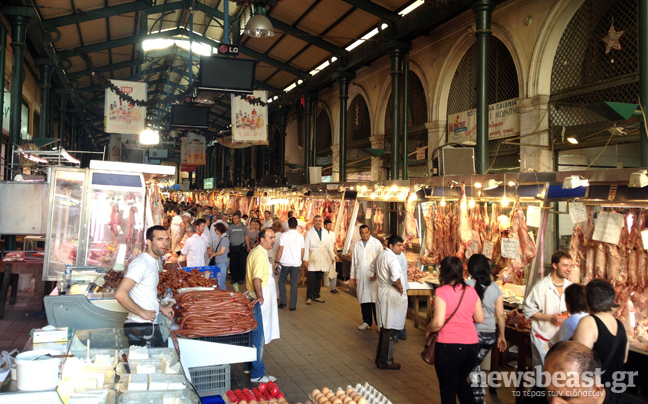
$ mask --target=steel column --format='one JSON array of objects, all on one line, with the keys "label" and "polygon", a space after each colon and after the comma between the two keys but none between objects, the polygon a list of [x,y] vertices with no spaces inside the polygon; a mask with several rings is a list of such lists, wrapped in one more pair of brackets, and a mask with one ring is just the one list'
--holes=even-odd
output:
[{"label": "steel column", "polygon": [[403,114],[403,140],[402,163],[402,179],[407,181],[408,177],[408,121],[409,105],[408,101],[409,93],[409,58],[406,58],[403,67],[403,102],[402,106]]},{"label": "steel column", "polygon": [[59,116],[58,137],[60,140],[61,145],[63,145],[65,133],[66,108],[68,100],[68,94],[61,94],[61,103],[59,112],[60,112]]},{"label": "steel column", "polygon": [[[11,154],[12,145],[19,145],[21,137],[21,119],[23,84],[25,72],[24,71],[24,53],[26,46],[26,38],[27,28],[30,21],[31,8],[16,7],[5,11],[11,24],[12,36],[11,46],[13,50],[10,107],[9,142],[7,148]],[[14,160],[10,158],[6,163],[9,163]],[[12,170],[14,168],[12,163]]]},{"label": "steel column", "polygon": [[346,148],[347,126],[347,114],[348,92],[348,87],[351,80],[355,77],[355,73],[345,72],[340,72],[337,77],[340,106],[340,122],[339,129],[340,133],[339,138],[339,182],[346,182]]},{"label": "steel column", "polygon": [[400,117],[402,97],[401,92],[402,62],[408,48],[399,43],[394,43],[388,52],[390,58],[391,66],[392,94],[391,92],[392,103],[391,148],[391,168],[390,179],[395,180],[399,179],[399,166],[398,162],[399,156],[399,136],[401,135],[400,126]]},{"label": "steel column", "polygon": [[311,164],[313,166],[317,166],[317,129],[318,115],[317,111],[318,109],[317,104],[318,106],[318,102],[317,97],[313,98],[312,113],[312,143],[311,147],[312,151]]},{"label": "steel column", "polygon": [[52,64],[48,63],[41,65],[41,105],[40,112],[39,135],[41,137],[49,137],[51,129],[48,124],[48,114],[50,111],[50,106],[51,100],[50,96],[51,92],[51,80],[53,68]]},{"label": "steel column", "polygon": [[223,36],[222,41],[225,45],[230,43],[229,38],[229,0],[223,2]]},{"label": "steel column", "polygon": [[280,177],[285,177],[285,148],[286,126],[286,112],[284,108],[280,113],[280,122],[279,124],[280,128],[279,143],[278,147],[280,152],[279,170]]},{"label": "steel column", "polygon": [[[648,0],[639,0],[639,43],[640,77],[640,101],[644,112],[648,109]],[[644,117],[640,126],[641,164],[642,167],[648,167],[648,132],[646,129],[646,118]]]},{"label": "steel column", "polygon": [[309,181],[309,168],[311,165],[311,148],[310,150],[311,142],[311,114],[312,116],[311,108],[312,100],[310,96],[305,97],[304,119],[304,153],[305,151],[304,159],[304,163],[306,179],[307,184]]},{"label": "steel column", "polygon": [[[6,28],[4,24],[0,24],[0,93],[0,135],[2,134],[2,130],[4,123],[4,104],[5,82],[5,72],[6,68],[5,64],[6,56],[6,43],[7,33]],[[4,158],[7,163],[11,160],[7,157],[10,157],[11,150],[8,146],[5,150],[5,155],[0,157]],[[10,173],[7,168],[4,168],[5,173],[4,178],[6,180],[10,178]]]},{"label": "steel column", "polygon": [[492,33],[491,30],[491,22],[492,12],[495,6],[494,0],[478,0],[473,3],[472,7],[475,13],[476,22],[477,52],[477,92],[476,96],[477,100],[477,143],[476,147],[477,171],[478,174],[485,174],[488,169],[489,161],[489,146],[488,148],[489,124],[488,97],[489,89],[488,77],[489,75],[489,44]]}]

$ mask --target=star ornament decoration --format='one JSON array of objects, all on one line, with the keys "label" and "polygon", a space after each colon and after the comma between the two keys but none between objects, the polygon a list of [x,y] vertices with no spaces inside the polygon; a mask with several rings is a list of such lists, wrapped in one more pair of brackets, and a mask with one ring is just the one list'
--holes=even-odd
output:
[{"label": "star ornament decoration", "polygon": [[607,36],[601,39],[606,45],[606,55],[610,53],[612,49],[620,51],[622,48],[620,43],[620,39],[625,33],[625,31],[616,31],[614,25],[612,24],[609,30]]}]

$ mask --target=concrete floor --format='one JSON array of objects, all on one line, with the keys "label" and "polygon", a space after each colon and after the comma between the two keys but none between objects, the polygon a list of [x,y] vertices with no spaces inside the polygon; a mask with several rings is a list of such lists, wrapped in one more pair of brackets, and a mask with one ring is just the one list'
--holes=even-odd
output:
[{"label": "concrete floor", "polygon": [[[440,402],[438,383],[434,368],[424,363],[419,356],[424,344],[424,330],[414,328],[412,319],[407,319],[408,340],[397,342],[394,352],[395,359],[402,365],[402,369],[397,371],[379,370],[374,364],[378,335],[376,326],[372,331],[359,331],[356,327],[362,323],[360,309],[356,296],[345,292],[344,286],[337,287],[342,293],[333,296],[328,288],[322,288],[322,295],[326,303],[305,304],[306,289],[302,285],[299,289],[299,299],[296,311],[279,309],[281,338],[265,346],[264,360],[268,373],[276,377],[279,388],[291,403],[305,402],[312,389],[327,387],[331,389],[368,382],[389,398],[395,404],[427,404]],[[42,299],[33,293],[19,292],[16,304],[12,305],[7,304],[5,318],[0,321],[0,350],[22,349],[28,339],[31,330],[47,324],[46,318],[34,316],[42,309]],[[232,388],[256,387],[243,372],[243,364],[232,365]],[[511,404],[515,401],[511,390],[502,388],[497,395],[487,394],[486,402],[490,404],[504,403]]]}]

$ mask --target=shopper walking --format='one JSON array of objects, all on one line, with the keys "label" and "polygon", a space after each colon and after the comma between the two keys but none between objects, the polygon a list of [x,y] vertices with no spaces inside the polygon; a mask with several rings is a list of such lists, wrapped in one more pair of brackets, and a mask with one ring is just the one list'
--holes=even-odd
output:
[{"label": "shopper walking", "polygon": [[376,320],[376,301],[377,297],[378,283],[372,280],[372,273],[371,269],[376,259],[383,251],[383,247],[380,241],[370,235],[370,228],[365,225],[360,228],[361,240],[356,244],[352,255],[349,286],[357,288],[357,297],[361,306],[361,310],[363,322],[357,329],[362,330],[371,329],[372,323],[372,316]]},{"label": "shopper walking", "polygon": [[558,315],[567,310],[563,292],[571,283],[568,278],[573,266],[572,259],[568,253],[562,250],[558,250],[553,253],[551,260],[553,272],[536,283],[525,300],[524,312],[526,317],[532,320],[531,338],[534,366],[543,366],[544,358],[549,348],[549,342],[559,330],[564,319]]},{"label": "shopper walking", "polygon": [[[326,281],[325,283],[329,285],[332,294],[340,294],[336,287],[337,285],[337,272],[336,268],[340,260],[340,259],[337,253],[337,249],[333,246],[333,252],[335,256],[335,261],[331,265],[326,275],[324,275]],[[334,231],[332,221],[328,219],[324,221],[324,227],[329,233],[330,238],[333,244],[336,239]]]},{"label": "shopper walking", "polygon": [[388,248],[383,251],[376,260],[372,269],[375,273],[378,285],[376,311],[377,317],[377,322],[380,327],[380,334],[375,362],[379,369],[400,369],[401,365],[393,360],[393,351],[395,339],[399,331],[404,328],[407,309],[407,296],[404,291],[401,267],[396,256],[400,254],[403,246],[403,239],[399,236],[393,235],[388,238]]},{"label": "shopper walking", "polygon": [[433,317],[427,328],[426,337],[432,332],[439,332],[435,349],[435,366],[440,388],[441,404],[456,404],[457,396],[461,404],[474,404],[475,399],[468,381],[468,376],[476,364],[479,347],[479,340],[476,328],[474,323],[484,323],[484,313],[480,299],[474,288],[465,284],[463,277],[464,270],[462,262],[459,258],[450,256],[442,259],[439,279],[441,286],[436,289],[433,303],[434,311]]},{"label": "shopper walking", "polygon": [[266,210],[264,213],[264,222],[262,226],[259,227],[270,228],[271,228],[273,223],[272,215],[270,211]]},{"label": "shopper walking", "polygon": [[[158,293],[159,273],[162,269],[161,259],[166,253],[169,239],[167,230],[160,226],[153,226],[146,230],[146,250],[135,258],[130,264],[115,293],[115,299],[129,312],[124,323],[124,333],[129,340],[130,345],[157,347],[162,347],[166,346],[161,334],[157,319],[158,311],[172,320],[175,313],[171,307],[161,306],[157,297]],[[151,324],[153,324],[153,335],[151,336]]]},{"label": "shopper walking", "polygon": [[[268,251],[268,255],[271,268],[274,268],[273,276],[274,276],[276,287],[276,295],[280,297],[279,285],[279,281],[281,270],[281,266],[274,265],[279,261],[276,260],[281,238],[283,234],[282,229],[282,224],[280,220],[276,219],[273,222],[272,229],[275,233],[275,243],[272,249]],[[277,303],[280,303],[278,298]]]},{"label": "shopper walking", "polygon": [[323,274],[329,270],[330,266],[335,260],[335,255],[333,251],[333,245],[334,241],[327,230],[322,227],[322,216],[316,215],[313,220],[313,227],[305,234],[303,264],[307,269],[307,297],[306,304],[310,304],[314,301],[321,303],[326,302],[320,297],[321,285],[323,278]]},{"label": "shopper walking", "polygon": [[247,254],[250,250],[250,240],[247,227],[241,223],[241,219],[240,212],[235,212],[232,217],[233,223],[227,228],[227,234],[230,238],[230,269],[232,280],[235,290],[238,288],[238,283],[243,283],[245,280],[245,265]]},{"label": "shopper walking", "polygon": [[486,392],[486,384],[485,375],[481,370],[481,363],[496,343],[500,352],[504,352],[507,345],[505,335],[505,317],[502,292],[497,283],[491,281],[491,268],[487,258],[482,254],[473,254],[468,261],[468,270],[472,278],[465,283],[475,289],[481,301],[484,314],[484,322],[475,324],[479,340],[479,347],[476,365],[470,375],[470,380],[476,404],[483,403]]},{"label": "shopper walking", "polygon": [[180,254],[181,247],[180,244],[181,239],[180,235],[181,231],[182,218],[180,215],[180,209],[176,207],[169,210],[168,213],[172,218],[170,227],[171,241],[171,251],[177,254]]},{"label": "shopper walking", "polygon": [[257,383],[266,383],[277,379],[266,373],[263,358],[264,345],[280,337],[278,314],[274,281],[267,253],[273,247],[275,240],[275,233],[270,229],[265,229],[260,232],[260,244],[248,255],[246,263],[246,284],[254,309],[254,315],[257,322],[257,327],[253,332],[253,344],[257,352],[257,360],[245,365],[245,369],[250,372],[251,381]]},{"label": "shopper walking", "polygon": [[579,323],[582,318],[588,316],[588,306],[586,296],[585,287],[586,286],[574,283],[565,289],[564,293],[567,310],[570,314],[569,318],[564,321],[560,328],[560,331],[551,339],[551,345],[555,344],[560,341],[571,340]]},{"label": "shopper walking", "polygon": [[218,237],[218,242],[215,248],[209,251],[210,255],[210,259],[213,259],[214,265],[219,268],[218,283],[219,289],[226,290],[226,277],[229,264],[228,256],[230,249],[230,240],[227,234],[227,229],[223,223],[215,223],[214,227],[216,234]]},{"label": "shopper walking", "polygon": [[286,306],[286,282],[289,276],[291,285],[290,306],[290,311],[296,310],[298,291],[299,272],[305,255],[305,241],[301,234],[296,231],[297,225],[297,221],[293,216],[288,220],[289,230],[281,235],[278,248],[275,266],[275,271],[280,267],[279,288],[279,294],[280,298],[279,307],[282,308]]}]

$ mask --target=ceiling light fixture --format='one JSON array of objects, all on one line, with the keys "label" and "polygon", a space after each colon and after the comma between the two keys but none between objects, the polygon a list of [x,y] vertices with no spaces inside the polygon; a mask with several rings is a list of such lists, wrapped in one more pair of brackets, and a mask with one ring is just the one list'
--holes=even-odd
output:
[{"label": "ceiling light fixture", "polygon": [[574,189],[580,187],[585,187],[589,186],[589,180],[579,175],[571,175],[573,176],[569,176],[564,179],[562,188],[565,189]]},{"label": "ceiling light fixture", "polygon": [[648,185],[648,170],[640,170],[631,174],[629,180],[628,187],[635,188],[642,188]]},{"label": "ceiling light fixture", "polygon": [[274,29],[271,22],[265,15],[265,7],[257,7],[255,11],[256,11],[256,15],[252,16],[246,25],[244,31],[245,34],[252,37],[259,38],[271,37],[275,35]]},{"label": "ceiling light fixture", "polygon": [[568,136],[567,141],[570,143],[575,145],[579,143],[579,141],[574,137],[569,137]]},{"label": "ceiling light fixture", "polygon": [[159,144],[159,136],[158,132],[154,131],[151,129],[147,128],[142,132],[140,134],[140,143],[144,145],[155,145]]},{"label": "ceiling light fixture", "polygon": [[483,189],[485,190],[489,190],[497,188],[502,182],[501,181],[497,181],[493,179],[490,179],[484,182]]}]

